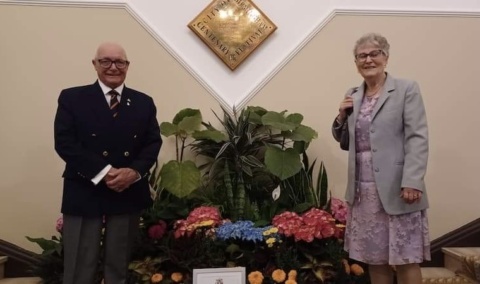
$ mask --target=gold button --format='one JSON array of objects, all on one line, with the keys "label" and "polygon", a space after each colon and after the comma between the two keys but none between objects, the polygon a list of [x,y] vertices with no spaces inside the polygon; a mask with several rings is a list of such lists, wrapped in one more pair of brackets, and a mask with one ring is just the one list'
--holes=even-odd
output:
[{"label": "gold button", "polygon": [[106,156],[104,157],[108,156],[108,152],[106,151],[105,150],[102,154],[104,155],[102,156]]},{"label": "gold button", "polygon": [[125,153],[124,151],[124,156],[127,157],[129,156],[129,152],[127,150]]},{"label": "gold button", "polygon": [[96,137],[96,134],[94,133],[91,134],[92,137]]},{"label": "gold button", "polygon": [[137,137],[137,135],[134,135],[134,139],[138,138]]}]

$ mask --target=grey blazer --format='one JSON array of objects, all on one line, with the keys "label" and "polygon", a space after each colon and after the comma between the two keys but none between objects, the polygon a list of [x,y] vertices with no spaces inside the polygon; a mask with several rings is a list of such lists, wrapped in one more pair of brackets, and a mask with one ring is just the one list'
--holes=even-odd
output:
[{"label": "grey blazer", "polygon": [[[426,172],[428,156],[428,130],[425,109],[418,84],[413,81],[395,78],[387,74],[385,85],[372,114],[372,120],[370,128],[370,139],[374,177],[382,204],[386,212],[391,215],[397,215],[422,210],[428,208],[428,200],[424,182],[424,177]],[[348,181],[345,198],[349,204],[353,204],[355,198],[356,180],[355,122],[358,115],[365,89],[365,83],[358,87],[348,90],[345,96],[353,96],[354,102],[353,113],[348,118],[349,143],[348,168]],[[403,187],[409,187],[422,191],[423,195],[420,202],[408,204],[399,196]],[[332,126],[332,133],[335,139],[339,142],[343,126],[338,124],[335,120]]]}]

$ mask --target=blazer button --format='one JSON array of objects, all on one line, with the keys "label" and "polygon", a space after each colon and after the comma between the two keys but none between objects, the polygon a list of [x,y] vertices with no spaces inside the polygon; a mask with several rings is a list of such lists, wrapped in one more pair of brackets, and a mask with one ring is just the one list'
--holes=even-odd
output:
[{"label": "blazer button", "polygon": [[377,149],[375,148],[371,150],[374,152],[377,152]]},{"label": "blazer button", "polygon": [[124,156],[127,157],[129,156],[129,152],[127,150],[125,153],[124,151]]},{"label": "blazer button", "polygon": [[104,157],[108,156],[109,153],[106,151],[105,150],[102,154],[104,155],[102,156],[106,156]]},{"label": "blazer button", "polygon": [[375,129],[371,129],[371,131],[369,132],[374,133],[375,131]]},{"label": "blazer button", "polygon": [[375,168],[375,172],[379,172],[379,168],[377,168],[379,167]]}]

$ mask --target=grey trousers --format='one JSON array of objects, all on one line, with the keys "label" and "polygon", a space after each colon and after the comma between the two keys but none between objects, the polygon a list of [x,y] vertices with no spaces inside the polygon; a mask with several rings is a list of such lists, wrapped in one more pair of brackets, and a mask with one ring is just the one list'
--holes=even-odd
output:
[{"label": "grey trousers", "polygon": [[[64,215],[63,231],[64,253],[64,271],[63,284],[92,284],[100,282],[96,278],[98,268],[103,269],[103,278],[105,284],[125,284],[127,279],[128,264],[130,260],[130,255],[132,247],[138,232],[139,220],[140,213],[136,214],[105,216],[105,224],[102,217],[89,218],[77,216]],[[100,256],[103,248],[103,263],[100,268]],[[105,228],[103,239],[102,232]]]}]

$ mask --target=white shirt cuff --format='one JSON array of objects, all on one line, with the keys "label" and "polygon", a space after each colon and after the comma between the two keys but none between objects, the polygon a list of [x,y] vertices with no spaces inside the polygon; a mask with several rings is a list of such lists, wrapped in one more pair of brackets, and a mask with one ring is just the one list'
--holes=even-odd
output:
[{"label": "white shirt cuff", "polygon": [[111,165],[107,165],[104,169],[97,174],[91,181],[96,185],[106,176],[108,172],[112,167]]}]

